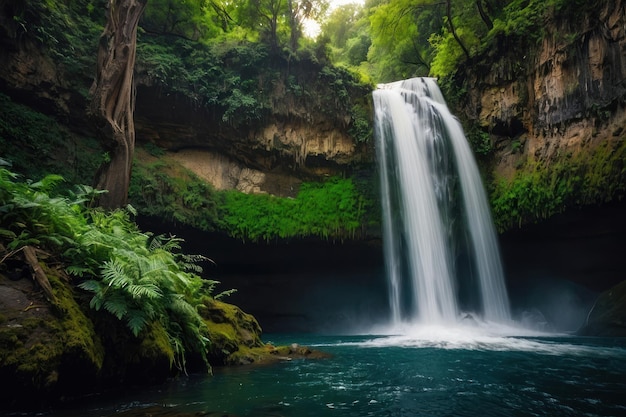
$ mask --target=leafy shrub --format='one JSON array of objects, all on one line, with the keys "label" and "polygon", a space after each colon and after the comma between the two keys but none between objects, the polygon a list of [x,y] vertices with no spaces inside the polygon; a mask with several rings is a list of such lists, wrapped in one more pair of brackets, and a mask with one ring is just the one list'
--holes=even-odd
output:
[{"label": "leafy shrub", "polygon": [[84,279],[77,286],[94,294],[90,304],[95,310],[104,309],[125,323],[134,336],[139,336],[150,326],[156,324],[163,326],[175,356],[172,361],[183,370],[186,353],[195,353],[206,359],[206,335],[204,323],[197,310],[205,297],[210,296],[213,282],[203,280],[193,272],[199,272],[198,265],[190,266],[197,258],[177,254],[180,239],[156,237],[140,231],[131,220],[127,211],[119,210],[109,213],[86,207],[85,203],[92,200],[95,192],[89,187],[81,187],[71,197],[51,196],[54,186],[63,179],[56,175],[49,175],[37,182],[19,182],[18,175],[0,167],[0,240],[10,250],[16,251],[27,245],[36,245],[55,253],[61,253],[69,272]]}]

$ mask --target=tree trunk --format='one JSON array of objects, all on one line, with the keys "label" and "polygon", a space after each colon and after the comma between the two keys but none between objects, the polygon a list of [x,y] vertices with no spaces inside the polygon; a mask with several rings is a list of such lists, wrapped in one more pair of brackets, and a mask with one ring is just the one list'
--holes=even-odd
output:
[{"label": "tree trunk", "polygon": [[451,10],[451,0],[446,0],[446,12],[449,28],[454,38],[460,46],[465,55],[468,60],[471,58],[468,50],[458,35],[457,35],[455,27],[453,23],[452,15]]},{"label": "tree trunk", "polygon": [[148,0],[109,0],[106,25],[100,39],[98,52],[96,77],[91,89],[92,98],[90,112],[98,129],[99,138],[108,152],[108,157],[98,170],[95,181],[96,188],[109,191],[100,196],[98,204],[107,209],[114,209],[126,205],[127,201],[135,142],[135,134],[133,117],[135,100],[133,78],[136,50],[136,34],[139,19]]},{"label": "tree trunk", "polygon": [[483,7],[482,0],[476,0],[476,4],[480,14],[481,18],[486,25],[489,30],[493,29],[493,23],[490,18],[488,14],[485,11]]}]

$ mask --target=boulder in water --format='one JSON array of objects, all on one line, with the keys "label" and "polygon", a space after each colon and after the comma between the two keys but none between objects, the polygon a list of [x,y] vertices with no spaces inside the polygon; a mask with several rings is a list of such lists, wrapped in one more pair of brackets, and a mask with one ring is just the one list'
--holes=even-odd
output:
[{"label": "boulder in water", "polygon": [[578,332],[579,335],[588,336],[615,337],[626,337],[626,280],[614,287],[602,293],[598,298],[588,315],[586,322]]}]

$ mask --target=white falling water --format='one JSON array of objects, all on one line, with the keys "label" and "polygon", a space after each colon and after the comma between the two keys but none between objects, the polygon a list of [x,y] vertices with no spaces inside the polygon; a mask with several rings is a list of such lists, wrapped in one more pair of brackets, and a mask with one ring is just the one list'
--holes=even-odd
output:
[{"label": "white falling water", "polygon": [[495,232],[486,197],[475,161],[459,122],[449,111],[435,80],[431,78],[416,78],[378,86],[374,92],[375,120],[383,206],[383,234],[388,277],[392,320],[395,325],[402,322],[435,324],[456,322],[462,312],[469,312],[487,321],[506,323],[510,321],[509,305]]}]

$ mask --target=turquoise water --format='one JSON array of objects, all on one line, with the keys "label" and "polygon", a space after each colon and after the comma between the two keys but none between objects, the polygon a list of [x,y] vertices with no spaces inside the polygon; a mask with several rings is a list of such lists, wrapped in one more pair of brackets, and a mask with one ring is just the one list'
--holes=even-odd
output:
[{"label": "turquoise water", "polygon": [[77,410],[66,410],[51,415],[72,415],[106,416],[119,414],[136,416],[155,415],[175,416],[180,413],[195,415],[273,416],[394,416],[626,416],[626,340],[570,337],[510,337],[449,331],[426,329],[409,336],[266,336],[264,340],[277,344],[298,343],[331,353],[331,359],[294,360],[268,366],[250,366],[217,370],[214,376],[195,375],[177,379],[165,385],[95,400]]}]

